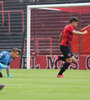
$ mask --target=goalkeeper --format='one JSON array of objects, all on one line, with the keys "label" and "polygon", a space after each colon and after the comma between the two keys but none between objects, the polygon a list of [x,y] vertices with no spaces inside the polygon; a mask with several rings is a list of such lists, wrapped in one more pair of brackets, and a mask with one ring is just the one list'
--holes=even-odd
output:
[{"label": "goalkeeper", "polygon": [[9,72],[10,72],[10,67],[9,66],[12,60],[12,59],[16,59],[18,57],[20,57],[18,56],[22,53],[21,52],[18,48],[13,48],[11,52],[4,51],[0,52],[0,78],[3,77],[2,73],[1,72],[3,68],[5,68],[7,73],[8,78],[9,77],[12,77]]}]

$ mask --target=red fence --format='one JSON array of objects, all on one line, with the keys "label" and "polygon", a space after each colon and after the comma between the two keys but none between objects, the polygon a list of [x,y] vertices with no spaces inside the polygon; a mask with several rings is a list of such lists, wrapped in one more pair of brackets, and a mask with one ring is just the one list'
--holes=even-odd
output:
[{"label": "red fence", "polygon": [[82,45],[81,46],[82,50],[82,54],[86,54],[84,53],[90,54],[90,25],[89,25],[83,29],[81,30],[83,31],[87,30],[88,32],[88,33],[84,35],[83,34],[81,38],[82,40]]},{"label": "red fence", "polygon": [[[39,55],[39,42],[40,40],[44,40],[44,42],[48,40],[49,40],[50,44],[49,48],[50,46],[50,55],[52,55],[52,38],[36,38],[36,49],[37,47],[36,52],[37,50],[36,54]],[[26,45],[26,37],[24,40],[24,48],[23,46],[24,50],[24,55],[26,52],[26,47],[25,49]],[[31,41],[35,39],[33,38],[31,38]]]},{"label": "red fence", "polygon": [[22,10],[11,10],[9,11],[0,11],[0,13],[8,13],[8,30],[9,34],[11,31],[10,18],[10,13],[18,13],[16,12],[22,13],[22,32],[24,32],[24,11]]},{"label": "red fence", "polygon": [[[87,34],[83,35],[81,37],[77,35],[74,35],[74,37],[73,37],[72,50],[74,53],[78,53],[79,50],[81,54],[85,54],[86,55],[87,54],[87,55],[90,54],[90,25],[87,26],[84,29],[81,30],[84,31],[87,30],[88,32]],[[80,51],[80,46],[81,46],[81,51]],[[80,43],[80,39],[81,39],[81,43]],[[81,44],[81,45],[80,45]]]},{"label": "red fence", "polygon": [[4,13],[3,10],[4,12],[3,1],[0,1],[0,4],[2,8],[2,24],[4,27]]},{"label": "red fence", "polygon": [[50,55],[52,55],[52,38],[36,38],[37,42],[37,55],[39,55],[39,40],[46,40],[44,41],[50,40]]}]

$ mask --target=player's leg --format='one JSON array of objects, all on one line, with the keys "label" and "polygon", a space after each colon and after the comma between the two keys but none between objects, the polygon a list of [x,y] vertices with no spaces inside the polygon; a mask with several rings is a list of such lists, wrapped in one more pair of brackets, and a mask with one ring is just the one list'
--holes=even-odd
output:
[{"label": "player's leg", "polygon": [[68,63],[72,63],[70,62],[75,63],[76,61],[76,59],[73,55],[71,58],[67,59],[67,61],[66,60],[64,56],[58,56],[58,57],[55,62],[55,66],[56,64],[59,60],[65,61]]},{"label": "player's leg", "polygon": [[73,60],[72,61],[72,57],[68,58],[66,60],[67,63],[71,64]]},{"label": "player's leg", "polygon": [[[55,59],[55,66],[59,60],[66,61],[65,57],[62,55],[61,56],[57,56]],[[61,50],[61,47],[60,48]]]},{"label": "player's leg", "polygon": [[75,63],[76,61],[76,59],[73,55],[72,57],[72,62]]},{"label": "player's leg", "polygon": [[[66,61],[65,57],[62,55],[61,56],[57,56],[56,58],[57,62],[59,60]],[[64,47],[60,46],[60,50]]]},{"label": "player's leg", "polygon": [[59,60],[66,61],[66,60],[62,54],[61,56],[57,56],[55,60],[55,64],[56,66]]},{"label": "player's leg", "polygon": [[63,74],[68,68],[68,66],[71,64],[66,62],[63,64],[63,66],[59,72],[57,76],[58,77],[64,77]]},{"label": "player's leg", "polygon": [[62,55],[63,56],[58,56],[58,58],[59,60],[66,61],[65,57]]},{"label": "player's leg", "polygon": [[0,78],[4,77],[3,76],[1,72],[0,73]]},{"label": "player's leg", "polygon": [[71,51],[68,47],[64,46],[60,46],[61,51],[64,56],[64,57],[66,60],[64,64],[63,65],[63,66],[59,72],[57,76],[58,77],[63,77],[63,74],[62,76],[63,72],[65,72],[68,68],[68,67],[72,62],[72,57],[73,55]]},{"label": "player's leg", "polygon": [[62,54],[61,56],[57,56],[56,59],[56,61],[63,60],[61,61],[66,61],[66,60]]}]

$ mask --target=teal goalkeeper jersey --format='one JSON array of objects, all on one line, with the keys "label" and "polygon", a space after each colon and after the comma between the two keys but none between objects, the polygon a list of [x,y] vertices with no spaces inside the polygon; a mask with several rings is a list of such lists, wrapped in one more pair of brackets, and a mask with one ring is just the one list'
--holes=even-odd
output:
[{"label": "teal goalkeeper jersey", "polygon": [[3,52],[0,52],[0,63],[4,64],[5,65],[9,65],[10,64],[12,60],[10,56],[10,52],[5,51],[1,51]]}]

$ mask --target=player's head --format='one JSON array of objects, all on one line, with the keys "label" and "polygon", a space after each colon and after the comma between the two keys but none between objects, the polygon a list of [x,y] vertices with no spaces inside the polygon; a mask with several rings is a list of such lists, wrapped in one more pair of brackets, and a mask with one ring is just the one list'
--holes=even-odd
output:
[{"label": "player's head", "polygon": [[75,27],[79,26],[78,25],[78,19],[75,17],[74,17],[70,19],[70,24],[71,24]]},{"label": "player's head", "polygon": [[21,52],[18,48],[13,48],[10,54],[10,55],[12,59],[16,59],[18,57],[20,57],[18,56],[22,53]]}]

